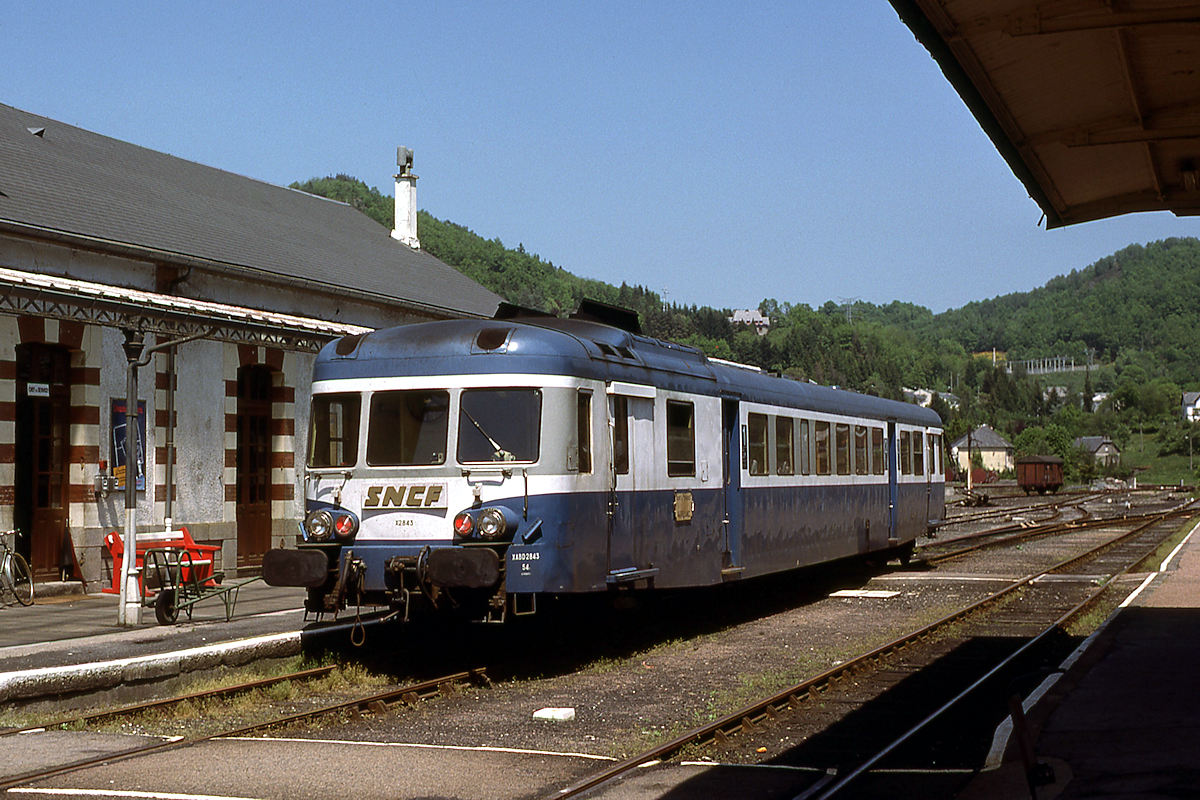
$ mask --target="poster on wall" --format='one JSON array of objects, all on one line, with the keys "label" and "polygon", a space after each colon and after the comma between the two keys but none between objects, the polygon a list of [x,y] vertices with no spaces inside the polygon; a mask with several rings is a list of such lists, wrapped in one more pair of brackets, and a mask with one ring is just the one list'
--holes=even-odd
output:
[{"label": "poster on wall", "polygon": [[[126,411],[126,400],[113,398],[111,402],[111,437],[113,472],[120,490],[125,490],[126,454],[126,428],[127,424]],[[135,485],[137,490],[145,490],[145,450],[146,434],[145,401],[138,401],[137,420],[138,425],[136,462],[137,472]]]}]

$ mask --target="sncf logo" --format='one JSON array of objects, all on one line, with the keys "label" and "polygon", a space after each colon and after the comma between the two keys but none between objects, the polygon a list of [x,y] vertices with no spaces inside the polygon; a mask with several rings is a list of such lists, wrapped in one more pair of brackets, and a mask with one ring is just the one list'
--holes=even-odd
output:
[{"label": "sncf logo", "polygon": [[363,509],[396,508],[421,509],[443,509],[448,507],[445,495],[446,484],[419,484],[415,485],[373,486],[368,487],[363,505]]}]

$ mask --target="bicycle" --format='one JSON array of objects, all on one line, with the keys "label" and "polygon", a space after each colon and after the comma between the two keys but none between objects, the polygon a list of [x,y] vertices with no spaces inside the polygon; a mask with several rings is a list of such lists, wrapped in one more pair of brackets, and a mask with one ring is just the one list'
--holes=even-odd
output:
[{"label": "bicycle", "polygon": [[21,605],[28,606],[34,602],[34,585],[30,568],[24,557],[13,549],[10,540],[20,535],[19,531],[12,530],[0,533],[0,582],[5,590],[11,593]]}]

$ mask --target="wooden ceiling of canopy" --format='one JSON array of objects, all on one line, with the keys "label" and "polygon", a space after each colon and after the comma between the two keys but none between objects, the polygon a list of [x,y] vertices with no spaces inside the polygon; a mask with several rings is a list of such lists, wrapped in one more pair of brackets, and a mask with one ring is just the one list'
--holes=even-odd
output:
[{"label": "wooden ceiling of canopy", "polygon": [[1182,3],[1177,0],[1063,0],[1038,4],[1017,0],[890,0],[904,22],[927,49],[1046,216],[1050,228],[1135,212],[1169,210],[1180,216],[1200,214],[1200,3]]}]

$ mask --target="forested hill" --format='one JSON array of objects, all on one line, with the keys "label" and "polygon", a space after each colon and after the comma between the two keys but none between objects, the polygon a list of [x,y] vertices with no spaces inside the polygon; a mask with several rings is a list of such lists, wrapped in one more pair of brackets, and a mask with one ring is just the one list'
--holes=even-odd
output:
[{"label": "forested hill", "polygon": [[1126,248],[1091,265],[1050,280],[1043,288],[977,302],[943,313],[930,321],[940,335],[950,337],[970,350],[981,351],[996,347],[1014,360],[1065,354],[1083,360],[1089,349],[1098,363],[1118,364],[1136,359],[1151,377],[1158,375],[1186,385],[1200,378],[1200,241],[1193,238],[1176,238]]},{"label": "forested hill", "polygon": [[[1101,367],[1094,373],[1094,390],[1116,390],[1123,378],[1138,385],[1156,380],[1184,388],[1200,387],[1200,246],[1196,239],[1174,239],[1129,247],[1094,264],[1052,280],[1043,288],[977,302],[937,315],[923,307],[900,301],[881,306],[859,302],[848,308],[829,302],[817,309],[776,299],[764,300],[760,309],[771,316],[771,332],[765,336],[727,322],[728,310],[705,307],[663,306],[660,295],[640,286],[615,286],[577,276],[520,246],[515,249],[419,211],[418,233],[424,249],[516,304],[560,314],[573,310],[583,296],[637,310],[648,334],[696,345],[711,355],[743,361],[798,377],[893,397],[900,397],[902,385],[969,393],[974,388],[990,397],[1017,391],[983,385],[982,368],[971,352],[1005,350],[1011,360],[1066,355],[1083,364],[1089,353]],[[394,199],[346,175],[293,183],[294,188],[346,202],[391,228]]]}]

